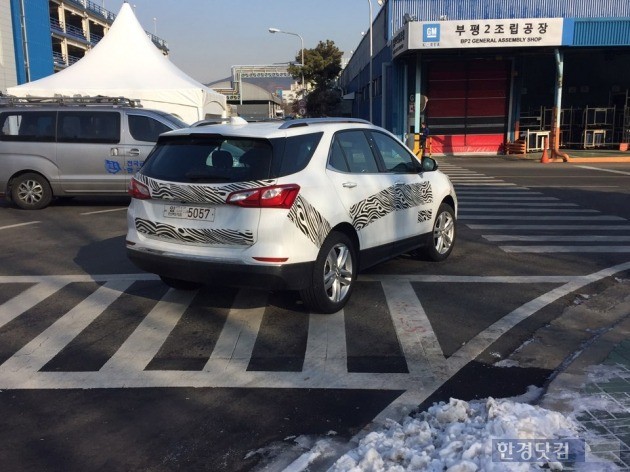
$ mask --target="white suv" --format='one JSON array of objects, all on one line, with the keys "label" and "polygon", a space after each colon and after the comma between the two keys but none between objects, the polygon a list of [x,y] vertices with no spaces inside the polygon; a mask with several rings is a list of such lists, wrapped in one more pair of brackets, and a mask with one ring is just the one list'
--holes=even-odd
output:
[{"label": "white suv", "polygon": [[431,260],[440,261],[448,257],[454,246],[457,200],[453,186],[446,175],[437,170],[437,163],[431,158],[418,159],[392,134],[363,120],[336,118],[310,119],[276,122],[248,123],[238,118],[227,124],[208,125],[173,131],[161,136],[145,164],[131,181],[129,191],[132,197],[128,212],[127,252],[131,260],[142,269],[159,275],[164,282],[173,288],[190,289],[209,283],[271,289],[298,290],[304,302],[313,312],[331,313],[340,310],[350,297],[358,271],[403,253],[414,251]]}]

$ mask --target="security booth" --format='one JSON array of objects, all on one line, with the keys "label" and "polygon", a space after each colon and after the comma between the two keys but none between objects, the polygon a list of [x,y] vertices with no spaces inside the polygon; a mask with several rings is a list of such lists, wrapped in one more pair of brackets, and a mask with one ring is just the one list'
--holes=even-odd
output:
[{"label": "security booth", "polygon": [[[489,0],[464,4],[450,0],[388,0],[374,22],[375,32],[388,28],[386,48],[376,48],[372,60],[384,63],[384,67],[373,67],[374,75],[371,82],[375,96],[382,96],[375,106],[383,112],[380,123],[418,149],[420,124],[426,122],[430,130],[431,152],[437,155],[500,154],[538,151],[550,149],[561,157],[565,150],[603,148],[621,149],[630,139],[630,5],[627,0],[612,0],[596,9],[582,0],[522,0],[518,5],[500,0]],[[363,58],[354,56],[341,78],[347,93],[354,92],[353,87],[365,94],[366,89],[361,80],[366,69],[359,66]],[[383,59],[385,49],[390,54],[389,61]],[[367,118],[365,113],[356,116]]]}]

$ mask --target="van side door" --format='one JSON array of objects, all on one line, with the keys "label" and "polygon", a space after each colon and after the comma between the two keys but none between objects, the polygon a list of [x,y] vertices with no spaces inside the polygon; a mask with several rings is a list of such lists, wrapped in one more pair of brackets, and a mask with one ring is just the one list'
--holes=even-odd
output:
[{"label": "van side door", "polygon": [[118,150],[121,140],[121,113],[117,110],[76,110],[58,111],[57,130],[57,156],[60,184],[63,191],[68,194],[126,194],[126,177],[123,167],[123,158],[119,154]]}]

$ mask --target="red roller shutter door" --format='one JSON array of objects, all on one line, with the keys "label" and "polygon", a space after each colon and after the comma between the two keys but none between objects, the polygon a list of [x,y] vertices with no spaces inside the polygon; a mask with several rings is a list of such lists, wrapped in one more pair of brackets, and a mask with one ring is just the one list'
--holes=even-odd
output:
[{"label": "red roller shutter door", "polygon": [[471,61],[435,62],[429,63],[428,72],[426,120],[432,136],[432,152],[437,154],[468,153],[499,153],[504,143],[507,126],[508,96],[510,81],[510,63],[506,61],[490,61],[478,60]]}]

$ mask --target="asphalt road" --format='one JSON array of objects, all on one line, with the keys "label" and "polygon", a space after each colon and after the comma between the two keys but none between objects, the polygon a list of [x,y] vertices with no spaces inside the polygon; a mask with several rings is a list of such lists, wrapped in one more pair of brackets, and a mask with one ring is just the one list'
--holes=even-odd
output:
[{"label": "asphalt road", "polygon": [[[140,273],[126,258],[124,247],[126,199],[66,199],[38,212],[24,212],[0,202],[0,410],[5,426],[0,433],[0,469],[5,470],[180,470],[245,471],[278,466],[278,456],[295,457],[321,436],[345,442],[376,419],[402,414],[410,408],[455,396],[465,399],[522,394],[528,385],[543,385],[553,370],[548,358],[538,367],[499,369],[492,364],[508,356],[560,314],[580,296],[599,293],[627,271],[630,257],[630,164],[551,164],[495,158],[439,158],[439,165],[455,182],[460,201],[457,245],[450,259],[438,265],[403,256],[361,274],[355,294],[343,313],[327,316],[305,313],[296,295],[209,287],[190,293],[171,292],[153,275]],[[553,353],[559,364],[573,347],[568,344]]]}]

